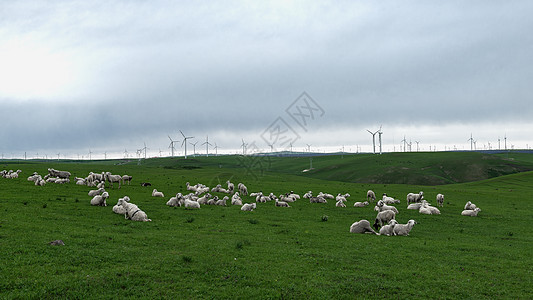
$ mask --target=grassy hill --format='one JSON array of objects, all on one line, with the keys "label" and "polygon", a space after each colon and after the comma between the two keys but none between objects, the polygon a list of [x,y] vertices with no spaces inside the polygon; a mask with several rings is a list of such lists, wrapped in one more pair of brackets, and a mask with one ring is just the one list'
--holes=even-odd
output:
[{"label": "grassy hill", "polygon": [[[334,178],[335,170],[357,168],[370,172],[372,159],[384,162],[382,168],[394,168],[393,161],[412,161],[410,171],[430,163],[461,167],[456,161],[467,160],[463,153],[458,157],[437,154],[416,156],[390,156],[320,157],[313,160],[318,170],[327,170],[328,162],[340,166],[329,171],[330,180],[314,178],[322,174],[301,172],[309,162],[308,158],[273,158],[269,169],[252,168],[248,171],[236,157],[198,158],[194,160],[170,159],[150,159],[145,161],[67,162],[48,161],[44,162],[5,163],[3,168],[23,170],[20,179],[0,179],[0,298],[254,298],[458,298],[462,299],[529,298],[533,293],[532,283],[533,259],[530,254],[533,235],[528,226],[533,205],[527,196],[533,192],[533,172],[516,173],[480,181],[464,182],[465,175],[456,175],[463,183],[437,186],[383,183],[353,183],[349,173],[337,172],[345,177]],[[244,181],[250,191],[280,194],[292,190],[301,194],[308,190],[351,194],[347,208],[336,208],[333,200],[323,204],[311,204],[303,199],[286,208],[276,208],[272,202],[260,204],[254,212],[247,213],[234,206],[223,207],[203,206],[199,211],[168,207],[164,203],[177,192],[185,193],[185,182],[201,182],[211,186],[229,180],[235,183]],[[352,202],[364,200],[368,189],[372,189],[379,195],[385,192],[402,200],[397,218],[400,224],[414,218],[418,223],[408,237],[389,237],[348,233],[349,225],[361,219],[373,220],[376,214],[371,206],[355,209]],[[71,171],[74,176],[85,176],[91,171],[133,175],[132,185],[108,190],[111,196],[106,207],[89,206],[88,187],[72,184],[37,187],[25,178],[35,171],[44,174],[49,167]],[[417,211],[405,210],[405,194],[423,190],[428,200],[434,203],[436,193],[445,193],[445,205],[438,216],[420,215]],[[146,223],[135,223],[113,213],[110,206],[126,194],[154,221]],[[460,216],[464,203],[470,200],[483,209],[477,218]],[[165,193],[166,198],[153,198],[149,195],[154,187]],[[521,167],[527,166],[528,157],[509,161]],[[63,239],[65,246],[48,246],[49,241]],[[145,189],[139,185],[147,180],[154,185]],[[494,163],[505,161],[511,156],[494,159]],[[250,197],[244,197],[245,202],[255,201]],[[472,157],[473,161],[491,161]]]},{"label": "grassy hill", "polygon": [[[367,183],[437,185],[477,181],[515,173],[533,170],[533,155],[516,153],[509,158],[507,154],[487,154],[475,152],[432,152],[428,153],[389,153],[381,155],[362,154],[303,157],[260,157],[250,156],[246,157],[238,156],[201,157],[185,159],[157,159],[149,160],[142,164],[147,166],[190,170],[204,168],[214,168],[237,169],[256,176],[267,171],[313,178],[348,182]],[[310,168],[311,158],[313,169],[307,172],[301,172]],[[139,163],[135,161],[130,164]]]}]

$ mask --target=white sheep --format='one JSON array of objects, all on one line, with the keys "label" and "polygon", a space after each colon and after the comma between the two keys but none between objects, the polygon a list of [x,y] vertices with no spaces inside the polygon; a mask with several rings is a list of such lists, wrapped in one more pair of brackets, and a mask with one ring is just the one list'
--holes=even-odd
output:
[{"label": "white sheep", "polygon": [[100,188],[96,190],[90,190],[88,193],[88,195],[93,197],[97,195],[101,195],[105,190],[104,188]]},{"label": "white sheep", "polygon": [[218,200],[219,200],[218,196],[214,196],[214,197],[207,200],[206,204],[209,205],[215,205]]},{"label": "white sheep", "polygon": [[393,231],[394,235],[407,236],[408,236],[411,230],[416,223],[417,225],[416,221],[411,219],[412,220],[409,220],[407,224],[396,224],[393,229]]},{"label": "white sheep", "polygon": [[215,205],[222,206],[226,206],[226,202],[229,198],[226,196],[224,196],[223,199],[221,199],[215,202]]},{"label": "white sheep", "polygon": [[105,175],[105,180],[109,182],[110,183],[112,188],[114,187],[114,183],[117,183],[118,181],[119,187],[118,186],[119,190],[121,188],[122,180],[122,176],[120,175],[112,175],[111,172],[106,172]]},{"label": "white sheep", "polygon": [[184,202],[184,204],[185,208],[198,209],[200,209],[200,204],[198,202],[186,199]]},{"label": "white sheep", "polygon": [[125,207],[120,204],[121,200],[127,202],[131,201],[129,200],[131,199],[127,196],[123,197],[125,198],[119,198],[119,200],[115,206],[113,206],[112,211],[117,214],[125,215],[126,214],[126,210]]},{"label": "white sheep", "polygon": [[418,210],[421,208],[422,204],[423,203],[420,202],[416,203],[412,203],[408,205],[407,209]]},{"label": "white sheep", "polygon": [[106,201],[106,200],[109,196],[110,195],[106,192],[104,192],[100,195],[97,195],[92,198],[90,202],[91,205],[96,206],[107,206]]},{"label": "white sheep", "polygon": [[382,201],[386,204],[399,204],[400,202],[400,200],[398,199],[396,199],[392,197],[387,196],[386,192],[385,194],[384,192],[382,199]]},{"label": "white sheep", "polygon": [[474,210],[477,206],[470,201],[468,201],[465,206],[464,209],[465,210]]},{"label": "white sheep", "polygon": [[157,191],[157,189],[153,189],[152,196],[153,197],[164,197],[164,194],[161,192]]},{"label": "white sheep", "polygon": [[376,201],[376,197],[374,192],[372,190],[368,190],[367,193],[367,201],[372,202],[372,201]]},{"label": "white sheep", "polygon": [[430,206],[428,202],[427,204],[427,201],[424,200],[424,201],[419,209],[419,213],[429,215],[439,215],[440,213],[440,211],[438,209],[438,208]]},{"label": "white sheep", "polygon": [[331,194],[320,192],[318,195],[318,197],[321,197],[325,199],[334,199],[335,197]]},{"label": "white sheep", "polygon": [[370,233],[374,234],[379,235],[378,233],[373,230],[370,226],[370,222],[367,220],[363,220],[365,219],[358,221],[353,223],[350,227],[350,233]]},{"label": "white sheep", "polygon": [[439,193],[440,194],[437,194],[436,198],[437,204],[438,206],[443,207],[444,199],[444,195]]},{"label": "white sheep", "polygon": [[124,206],[126,210],[125,219],[129,219],[133,221],[150,221],[152,220],[148,218],[145,212],[139,209],[137,205],[130,203],[127,202],[123,200],[119,199],[119,201],[120,205]]},{"label": "white sheep", "polygon": [[243,183],[239,183],[238,185],[238,189],[240,193],[240,194],[245,196],[248,195],[248,191],[246,186]]},{"label": "white sheep", "polygon": [[391,219],[388,224],[381,227],[380,232],[379,230],[380,235],[391,236],[391,235],[395,235],[394,232],[394,228],[398,223],[395,219]]},{"label": "white sheep", "polygon": [[278,199],[275,199],[275,206],[280,207],[290,207],[288,203],[283,201],[278,201]]},{"label": "white sheep", "polygon": [[370,204],[369,203],[368,201],[363,201],[365,202],[355,202],[353,206],[356,207],[364,207]]},{"label": "white sheep", "polygon": [[241,208],[242,211],[254,211],[252,210],[256,208],[256,203],[248,203],[244,204]]},{"label": "white sheep", "polygon": [[461,214],[461,215],[466,216],[478,217],[477,216],[479,211],[480,213],[481,209],[477,207],[473,210],[463,210]]},{"label": "white sheep", "polygon": [[234,205],[238,205],[242,206],[243,205],[242,200],[239,196],[239,193],[237,192],[235,192],[235,195],[234,193],[231,199],[231,204]]},{"label": "white sheep", "polygon": [[132,179],[132,176],[127,175],[123,175],[122,177],[122,181],[124,185],[126,181],[127,183],[128,181],[128,184],[129,186]]},{"label": "white sheep", "polygon": [[207,203],[207,202],[211,196],[212,195],[208,193],[198,199],[197,202],[203,205],[206,205]]},{"label": "white sheep", "polygon": [[374,225],[373,225],[376,230],[380,227],[389,222],[390,220],[395,219],[396,214],[394,211],[390,210],[385,210],[378,213],[376,217]]},{"label": "white sheep", "polygon": [[345,201],[339,200],[336,202],[336,207],[346,207],[346,204],[343,202]]},{"label": "white sheep", "polygon": [[227,189],[229,193],[233,193],[234,191],[234,184],[229,181],[231,180],[227,180],[227,182],[226,182],[228,187]]},{"label": "white sheep", "polygon": [[396,207],[387,205],[381,200],[379,200],[375,208],[376,211],[381,211],[379,212],[386,210],[391,210],[395,212],[397,214],[399,213]]},{"label": "white sheep", "polygon": [[410,203],[416,202],[414,203],[422,201],[423,197],[423,191],[421,191],[418,194],[410,193],[406,197],[408,205]]},{"label": "white sheep", "polygon": [[167,202],[166,205],[173,207],[178,207],[183,205],[184,203],[184,198],[182,194],[181,193],[177,193],[175,197],[171,197]]}]

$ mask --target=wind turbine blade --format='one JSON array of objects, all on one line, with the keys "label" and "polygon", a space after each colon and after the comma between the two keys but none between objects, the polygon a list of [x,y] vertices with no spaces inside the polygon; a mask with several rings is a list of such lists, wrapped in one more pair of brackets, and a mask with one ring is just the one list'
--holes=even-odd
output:
[{"label": "wind turbine blade", "polygon": [[179,130],[183,137],[186,138],[182,131],[180,130]]}]

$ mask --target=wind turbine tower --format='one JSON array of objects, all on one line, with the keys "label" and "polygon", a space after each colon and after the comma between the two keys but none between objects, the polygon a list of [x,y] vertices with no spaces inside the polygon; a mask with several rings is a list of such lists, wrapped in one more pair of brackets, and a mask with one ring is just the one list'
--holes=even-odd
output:
[{"label": "wind turbine tower", "polygon": [[195,152],[195,147],[198,142],[197,140],[195,143],[191,143],[189,144],[193,145],[193,157],[195,157],[196,151]]},{"label": "wind turbine tower", "polygon": [[209,154],[208,150],[210,145],[212,146],[213,145],[209,143],[208,136],[206,136],[206,142],[205,142],[201,145],[206,145],[206,155],[208,158]]},{"label": "wind turbine tower", "polygon": [[473,150],[473,146],[474,142],[472,135],[472,134],[471,132],[471,137],[466,141],[470,141],[471,143],[471,152]]},{"label": "wind turbine tower", "polygon": [[171,139],[172,138],[168,135],[169,140],[170,138],[170,143],[169,147],[171,150],[171,156],[174,157],[174,153],[175,149],[174,143],[179,142],[178,140],[175,141]]},{"label": "wind turbine tower", "polygon": [[244,156],[246,152],[246,148],[247,144],[245,143],[244,139],[242,139],[242,143],[241,146],[243,150],[243,156]]},{"label": "wind turbine tower", "polygon": [[187,159],[187,140],[195,137],[186,137],[181,130],[179,130],[182,135],[184,139],[182,143],[182,148],[185,145],[184,151],[185,150],[184,158]]},{"label": "wind turbine tower", "polygon": [[406,152],[406,147],[407,143],[405,135],[404,134],[404,139],[400,142],[403,142],[404,146],[403,147],[403,152]]},{"label": "wind turbine tower", "polygon": [[381,137],[383,133],[381,129],[382,129],[382,126],[380,126],[380,128],[378,132],[379,142],[379,153],[381,156],[382,152],[382,139]]},{"label": "wind turbine tower", "polygon": [[371,132],[370,130],[366,130],[372,135],[373,143],[373,154],[375,154],[376,153],[375,148],[375,136],[379,131],[379,130],[375,132]]}]

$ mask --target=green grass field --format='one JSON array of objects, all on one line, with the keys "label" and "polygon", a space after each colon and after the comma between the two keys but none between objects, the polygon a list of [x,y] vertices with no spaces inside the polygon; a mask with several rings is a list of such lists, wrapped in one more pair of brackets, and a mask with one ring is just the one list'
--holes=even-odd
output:
[{"label": "green grass field", "polygon": [[[19,179],[0,179],[0,298],[66,298],[70,299],[107,298],[245,298],[249,299],[266,298],[406,298],[531,299],[533,295],[533,237],[530,224],[533,219],[533,171],[533,155],[515,153],[494,155],[464,152],[460,153],[401,153],[380,155],[323,156],[313,158],[314,171],[302,173],[309,165],[309,158],[274,158],[257,161],[235,156],[203,157],[187,160],[172,158],[125,161],[60,162],[56,161],[2,161],[0,169],[23,170]],[[246,183],[249,191],[280,194],[293,190],[301,195],[307,191],[351,194],[347,208],[336,208],[333,199],[326,204],[311,204],[305,199],[295,202],[290,209],[275,207],[273,202],[259,204],[254,212],[242,212],[238,206],[219,207],[203,206],[199,211],[167,207],[165,202],[178,192],[186,193],[185,182],[203,183],[211,187],[228,180]],[[402,224],[414,218],[418,223],[407,237],[390,237],[349,233],[350,224],[361,219],[374,220],[373,206],[358,209],[352,206],[355,201],[364,201],[368,188],[400,199],[398,221]],[[133,175],[132,185],[116,189],[106,188],[110,195],[107,208],[90,206],[89,187],[74,184],[37,186],[25,179],[34,172],[45,175],[48,168],[70,171],[75,176],[86,177],[90,171]],[[405,194],[422,190],[433,205],[437,192],[446,195],[441,215],[428,216],[406,209]],[[149,215],[153,222],[132,222],[112,212],[111,208],[124,194]],[[477,218],[460,216],[466,201],[472,201],[482,209]],[[151,198],[152,188],[165,192],[165,198]],[[62,239],[66,246],[49,246],[49,241]],[[140,187],[139,182],[151,182],[153,187]],[[250,197],[243,197],[246,202],[255,201]]]}]

